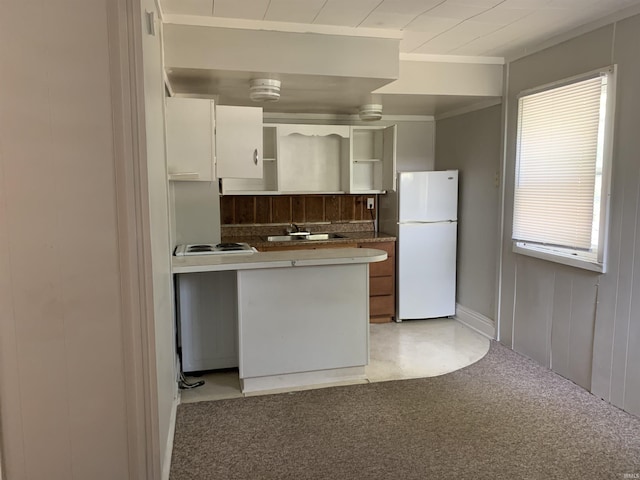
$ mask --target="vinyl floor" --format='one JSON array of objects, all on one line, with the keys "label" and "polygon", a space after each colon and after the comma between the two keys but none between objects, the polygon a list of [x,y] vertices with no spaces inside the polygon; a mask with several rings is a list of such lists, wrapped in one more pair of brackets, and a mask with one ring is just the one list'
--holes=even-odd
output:
[{"label": "vinyl floor", "polygon": [[[404,379],[432,377],[452,372],[474,363],[483,357],[489,350],[490,340],[452,318],[406,321],[400,323],[370,324],[370,364],[365,368],[366,380],[354,382],[324,384],[305,388],[320,388],[332,386],[359,383],[369,383]],[[189,381],[204,380],[206,384],[193,390],[181,390],[181,403],[189,403],[242,397],[237,368],[207,373],[199,377],[187,377]]]}]

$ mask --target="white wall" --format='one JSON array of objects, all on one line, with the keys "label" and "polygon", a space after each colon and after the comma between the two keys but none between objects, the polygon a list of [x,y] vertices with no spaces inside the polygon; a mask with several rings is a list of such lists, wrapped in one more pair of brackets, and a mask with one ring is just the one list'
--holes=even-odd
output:
[{"label": "white wall", "polygon": [[499,190],[497,182],[499,175],[501,156],[501,139],[502,105],[492,107],[437,121],[436,136],[436,170],[459,169],[459,207],[457,289],[457,303],[470,310],[495,321],[496,307],[496,275],[499,234]]},{"label": "white wall", "polygon": [[435,129],[436,125],[435,121],[397,121],[397,128],[396,165],[397,171],[427,171],[434,170],[435,156]]},{"label": "white wall", "polygon": [[498,63],[489,64],[475,63],[462,63],[427,61],[412,61],[402,60],[399,65],[399,79],[375,90],[375,94],[434,95],[447,95],[478,96],[480,101],[483,97],[501,97],[503,84],[503,65]]},{"label": "white wall", "polygon": [[190,68],[252,72],[276,72],[280,74],[327,75],[342,77],[368,77],[391,80],[398,77],[399,62],[398,51],[399,40],[395,39],[271,31],[172,24],[166,24],[165,29],[165,53],[166,65],[175,68]]},{"label": "white wall", "polygon": [[175,181],[171,183],[173,212],[173,246],[181,244],[206,243],[219,243],[221,236],[220,213],[220,200],[217,182],[187,181]]},{"label": "white wall", "polygon": [[[637,133],[640,107],[640,59],[636,53],[640,41],[640,16],[636,16],[588,33],[558,45],[510,63],[507,90],[507,112],[504,222],[500,316],[500,340],[616,405],[636,414],[640,413],[640,352],[633,347],[640,338],[640,297],[632,294],[640,289],[640,261],[638,236],[640,225],[640,164],[637,153],[640,149],[640,138]],[[516,124],[516,96],[519,91],[605,66],[616,62],[619,67],[617,108],[614,150],[608,273],[601,275],[536,259],[522,257],[511,252],[511,241]]]}]

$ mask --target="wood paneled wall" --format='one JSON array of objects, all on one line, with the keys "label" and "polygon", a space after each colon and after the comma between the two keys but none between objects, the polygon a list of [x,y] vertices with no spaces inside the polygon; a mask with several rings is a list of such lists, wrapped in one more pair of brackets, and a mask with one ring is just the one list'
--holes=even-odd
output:
[{"label": "wood paneled wall", "polygon": [[24,2],[17,0],[3,2],[0,18],[0,106],[0,343],[0,409],[2,473],[6,479],[91,480],[124,480],[160,478],[158,452],[145,446],[161,442],[147,426],[160,411],[152,403],[157,379],[144,377],[146,361],[154,362],[154,350],[147,350],[146,336],[154,334],[154,328],[141,319],[148,316],[140,297],[153,287],[156,296],[155,278],[138,276],[148,259],[148,249],[141,249],[147,217],[141,218],[144,207],[136,205],[147,193],[132,191],[148,178],[139,179],[141,163],[134,160],[138,151],[136,113],[134,86],[133,41],[134,2],[113,1],[69,2],[64,9],[56,2]]},{"label": "wood paneled wall", "polygon": [[[504,222],[500,295],[500,341],[591,391],[591,366],[593,358],[592,337],[582,338],[582,332],[594,332],[595,318],[594,306],[597,302],[599,274],[542,260],[525,257],[512,252],[512,229],[517,127],[517,95],[524,90],[593,70],[611,62],[612,25],[510,63],[506,114],[506,157],[503,174],[504,182]],[[578,52],[589,52],[589,55],[574,55]]]},{"label": "wood paneled wall", "polygon": [[[226,195],[221,198],[221,221],[222,225],[243,224],[298,223],[332,222],[332,223],[369,220],[375,219],[377,202],[377,197],[373,195],[278,195],[270,196]],[[366,210],[366,204],[367,198],[374,198],[374,210]]]},{"label": "wood paneled wall", "polygon": [[616,23],[609,46],[613,46],[611,63],[618,65],[617,97],[609,240],[608,272],[599,281],[594,342],[592,392],[631,413],[640,415],[640,293],[640,138],[637,133],[640,122],[640,58],[637,50],[640,43],[640,14]]},{"label": "wood paneled wall", "polygon": [[[637,347],[640,334],[640,244],[640,165],[638,158],[640,138],[637,134],[637,126],[640,121],[640,61],[636,51],[640,39],[640,14],[598,29],[510,63],[507,106],[504,212],[504,230],[501,273],[500,340],[591,391],[596,395],[633,414],[640,415],[640,351]],[[517,94],[522,90],[593,70],[609,64],[618,65],[616,115],[612,177],[607,272],[602,275],[514,254],[511,250],[511,239],[517,122]]]}]

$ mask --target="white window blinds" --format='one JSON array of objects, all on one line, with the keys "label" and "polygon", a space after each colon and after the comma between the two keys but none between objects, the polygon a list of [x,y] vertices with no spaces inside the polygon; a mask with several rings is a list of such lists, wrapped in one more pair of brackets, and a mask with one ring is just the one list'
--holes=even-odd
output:
[{"label": "white window blinds", "polygon": [[515,241],[563,247],[597,253],[598,232],[599,192],[600,181],[596,177],[602,173],[602,141],[604,129],[607,78],[606,74],[537,92],[523,95],[519,98],[517,156],[515,187],[513,237]]}]

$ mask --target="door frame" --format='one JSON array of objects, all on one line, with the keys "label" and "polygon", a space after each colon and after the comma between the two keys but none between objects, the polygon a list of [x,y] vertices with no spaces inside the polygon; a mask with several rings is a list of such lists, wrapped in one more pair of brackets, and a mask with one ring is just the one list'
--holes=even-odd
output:
[{"label": "door frame", "polygon": [[123,322],[123,347],[127,412],[127,429],[130,478],[154,480],[161,477],[157,382],[154,319],[152,269],[146,147],[144,95],[144,81],[142,59],[142,16],[140,0],[116,0],[107,2],[108,18],[107,27],[109,43],[113,117],[114,159],[116,179],[116,200],[121,277],[121,291]]}]

